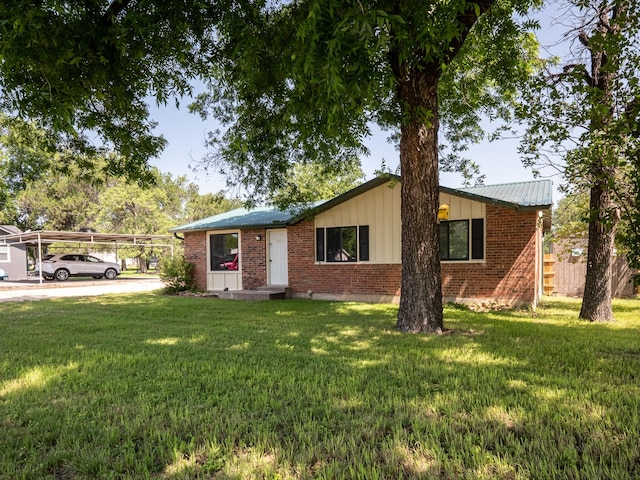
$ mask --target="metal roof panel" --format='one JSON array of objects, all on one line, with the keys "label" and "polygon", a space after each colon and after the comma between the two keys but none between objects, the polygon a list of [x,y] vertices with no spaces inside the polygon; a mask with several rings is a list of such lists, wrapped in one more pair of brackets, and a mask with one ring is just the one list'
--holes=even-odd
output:
[{"label": "metal roof panel", "polygon": [[491,185],[483,185],[472,187],[458,188],[459,191],[482,196],[500,201],[514,204],[521,207],[548,207],[552,205],[552,180],[544,179],[525,182],[520,182]]},{"label": "metal roof panel", "polygon": [[256,227],[279,226],[285,225],[294,217],[294,213],[282,211],[274,207],[257,207],[251,210],[244,208],[239,208],[180,226],[170,229],[170,231],[179,232],[201,230],[218,230],[228,228],[243,228]]}]

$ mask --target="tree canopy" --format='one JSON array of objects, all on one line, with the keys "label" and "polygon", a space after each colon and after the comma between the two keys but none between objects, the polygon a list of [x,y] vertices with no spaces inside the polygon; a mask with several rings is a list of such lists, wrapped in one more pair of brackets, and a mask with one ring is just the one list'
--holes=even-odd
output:
[{"label": "tree canopy", "polygon": [[164,140],[153,135],[154,124],[149,118],[147,99],[151,97],[162,103],[190,92],[190,82],[201,70],[202,62],[208,58],[212,38],[211,29],[218,19],[218,8],[225,9],[225,5],[194,0],[178,1],[125,0],[72,2],[56,0],[37,2],[17,0],[1,2],[0,10],[0,109],[40,122],[40,126],[54,132],[68,132],[86,145],[91,145],[90,137],[97,134],[100,141],[120,154],[107,164],[107,171],[116,174],[126,173],[132,178],[149,181],[147,160],[163,149]]},{"label": "tree canopy", "polygon": [[[366,151],[363,142],[371,121],[396,132],[400,141],[402,217],[402,290],[397,326],[405,332],[438,332],[443,326],[437,213],[439,197],[439,151],[438,132],[441,119],[459,127],[450,129],[449,139],[456,147],[466,131],[477,134],[481,106],[497,111],[502,99],[513,94],[514,79],[525,72],[531,44],[513,19],[514,9],[523,13],[533,2],[483,0],[475,3],[453,0],[430,2],[305,0],[294,2],[256,2],[240,14],[219,25],[218,55],[209,79],[210,92],[200,97],[194,108],[219,119],[228,129],[212,134],[213,161],[262,196],[280,188],[293,164],[316,161],[332,167]],[[448,88],[457,84],[461,99],[451,90],[439,103],[439,94],[446,78]]]}]

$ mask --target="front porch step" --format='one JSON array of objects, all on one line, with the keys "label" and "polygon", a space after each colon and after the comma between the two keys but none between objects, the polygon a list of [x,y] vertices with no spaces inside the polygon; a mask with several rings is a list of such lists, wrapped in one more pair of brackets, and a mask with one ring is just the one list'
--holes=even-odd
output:
[{"label": "front porch step", "polygon": [[287,287],[276,288],[272,287],[259,287],[258,289],[254,290],[224,291],[218,291],[214,292],[217,297],[221,299],[230,299],[252,301],[264,300],[285,299],[290,297]]}]

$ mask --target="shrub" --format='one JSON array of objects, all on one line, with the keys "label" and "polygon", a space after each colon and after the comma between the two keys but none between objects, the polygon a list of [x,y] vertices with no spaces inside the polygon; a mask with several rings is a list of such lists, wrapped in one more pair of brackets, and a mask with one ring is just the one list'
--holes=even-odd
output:
[{"label": "shrub", "polygon": [[171,257],[163,258],[160,264],[160,277],[165,285],[165,289],[167,293],[175,293],[194,289],[194,264],[185,261],[184,257],[180,255],[175,255]]}]

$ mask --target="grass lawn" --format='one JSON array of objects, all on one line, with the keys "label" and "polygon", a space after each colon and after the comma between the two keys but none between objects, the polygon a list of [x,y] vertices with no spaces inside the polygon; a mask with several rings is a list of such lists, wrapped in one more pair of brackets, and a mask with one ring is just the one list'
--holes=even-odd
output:
[{"label": "grass lawn", "polygon": [[0,304],[0,479],[152,478],[157,479],[213,478],[218,479],[399,479],[403,478],[608,479],[640,478],[640,300],[615,301],[616,323],[590,324],[577,320],[579,301],[551,299],[536,312],[474,313],[462,308],[446,307],[445,322],[450,331],[442,336],[402,335],[395,331],[395,306],[296,300],[247,303],[234,301],[143,294]]}]

